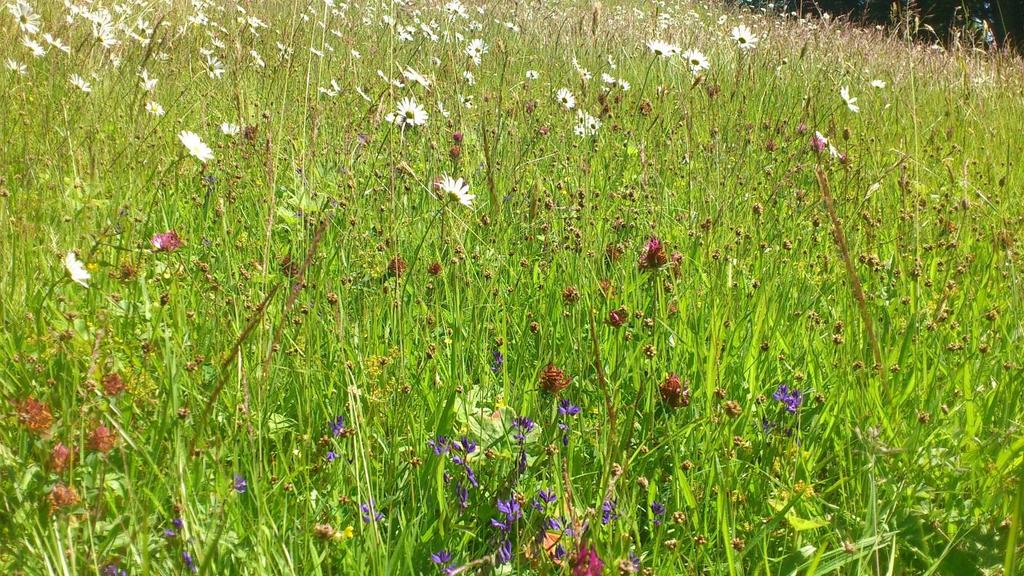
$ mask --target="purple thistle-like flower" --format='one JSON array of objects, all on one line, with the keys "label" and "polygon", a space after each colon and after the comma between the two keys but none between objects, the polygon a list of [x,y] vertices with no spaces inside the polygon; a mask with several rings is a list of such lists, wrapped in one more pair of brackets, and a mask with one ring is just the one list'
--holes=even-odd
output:
[{"label": "purple thistle-like flower", "polygon": [[538,493],[537,497],[532,501],[532,507],[539,512],[544,512],[547,506],[557,501],[557,495],[552,491],[542,489]]},{"label": "purple thistle-like flower", "polygon": [[503,565],[512,561],[512,549],[511,540],[505,539],[499,546],[496,555],[496,565]]},{"label": "purple thistle-like flower", "polygon": [[773,396],[773,398],[783,404],[788,413],[794,414],[798,411],[803,401],[803,395],[799,390],[795,389],[790,390],[786,384],[780,384]]},{"label": "purple thistle-like flower", "polygon": [[523,442],[525,439],[525,435],[532,431],[536,424],[530,419],[526,417],[518,417],[513,420],[512,425],[517,431],[514,437],[518,442]]},{"label": "purple thistle-like flower", "polygon": [[172,539],[176,537],[177,533],[172,529],[169,528],[164,530],[162,534],[164,538],[168,539]]},{"label": "purple thistle-like flower", "polygon": [[332,435],[336,437],[342,435],[346,431],[345,424],[345,420],[343,415],[338,415],[335,419],[331,424]]},{"label": "purple thistle-like flower", "polygon": [[126,570],[122,569],[115,563],[108,563],[100,572],[100,576],[129,576]]},{"label": "purple thistle-like flower", "polygon": [[460,508],[464,510],[468,508],[468,504],[469,494],[468,490],[460,481],[455,484],[454,490],[459,503]]},{"label": "purple thistle-like flower", "polygon": [[661,517],[665,515],[666,511],[666,507],[661,502],[653,501],[650,506],[651,511],[654,516],[654,525],[657,526],[661,525],[662,522]]},{"label": "purple thistle-like flower", "polygon": [[464,471],[465,469],[467,479],[470,483],[472,487],[477,488],[479,484],[474,472],[467,462],[464,466]]},{"label": "purple thistle-like flower", "polygon": [[[564,399],[559,400],[558,409],[560,416],[565,417],[574,417],[579,414],[581,410],[579,406],[572,404],[568,399]],[[569,441],[570,427],[568,423],[563,420],[558,423],[559,429],[563,431],[562,438],[562,442],[563,446],[569,446]]]},{"label": "purple thistle-like flower", "polygon": [[188,551],[183,551],[181,557],[186,569],[187,570],[194,573],[198,572],[198,567],[196,564],[194,559]]},{"label": "purple thistle-like flower", "polygon": [[570,428],[568,424],[561,422],[557,426],[563,431],[562,438],[562,444],[567,447],[569,444],[569,438]]},{"label": "purple thistle-like flower", "polygon": [[502,370],[504,363],[504,357],[500,350],[493,350],[492,357],[491,370],[494,374],[498,374]]},{"label": "purple thistle-like flower", "polygon": [[615,500],[605,500],[602,504],[602,520],[601,518],[602,525],[606,525],[617,519],[619,515],[616,509],[617,503]]},{"label": "purple thistle-like flower", "polygon": [[449,552],[445,550],[441,550],[431,555],[431,561],[436,564],[441,565],[446,565],[451,562],[451,556]]},{"label": "purple thistle-like flower", "polygon": [[233,487],[236,492],[240,494],[247,492],[247,482],[245,478],[240,474],[235,473],[233,481]]},{"label": "purple thistle-like flower", "polygon": [[563,416],[575,416],[581,412],[581,408],[571,403],[571,401],[565,398],[559,399],[558,408],[559,414]]},{"label": "purple thistle-like flower", "polygon": [[522,517],[522,512],[520,503],[516,499],[503,500],[499,499],[497,502],[497,507],[498,511],[504,514],[511,520],[515,520]]},{"label": "purple thistle-like flower", "polygon": [[514,426],[526,432],[532,431],[534,427],[535,423],[527,417],[518,417],[513,420],[513,426]]},{"label": "purple thistle-like flower", "polygon": [[513,436],[514,440],[519,444],[520,449],[517,458],[517,470],[519,474],[525,473],[527,466],[527,455],[525,447],[525,442],[526,434],[534,429],[535,423],[530,419],[526,417],[518,417],[513,420],[512,424],[516,431]]},{"label": "purple thistle-like flower", "polygon": [[366,503],[361,503],[359,507],[362,519],[366,523],[377,522],[384,519],[384,515],[375,509],[375,504],[373,499],[371,499]]},{"label": "purple thistle-like flower", "polygon": [[436,455],[441,455],[447,452],[450,448],[448,439],[444,435],[439,435],[436,439],[427,441],[428,446],[430,446]]},{"label": "purple thistle-like flower", "polygon": [[328,451],[325,457],[328,462],[333,462],[337,457],[337,455],[333,450],[329,450],[331,451]]},{"label": "purple thistle-like flower", "polygon": [[452,443],[452,447],[462,451],[466,454],[470,454],[474,452],[477,448],[477,443],[470,441],[467,436],[462,436],[461,442],[457,441]]},{"label": "purple thistle-like flower", "polygon": [[496,505],[498,512],[504,515],[504,519],[492,518],[491,524],[503,532],[510,532],[515,522],[522,517],[522,509],[520,503],[514,499],[503,500],[498,498]]}]

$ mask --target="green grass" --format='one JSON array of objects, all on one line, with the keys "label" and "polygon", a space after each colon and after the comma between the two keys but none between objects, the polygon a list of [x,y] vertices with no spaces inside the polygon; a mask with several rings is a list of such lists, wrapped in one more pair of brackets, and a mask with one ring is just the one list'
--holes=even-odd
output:
[{"label": "green grass", "polygon": [[[1021,513],[1021,284],[1015,262],[1023,217],[1021,62],[1008,56],[938,51],[838,23],[763,17],[699,5],[496,4],[449,23],[440,4],[357,4],[333,14],[322,2],[256,3],[249,9],[268,26],[253,34],[233,3],[216,1],[204,8],[211,25],[185,25],[194,8],[179,2],[129,3],[114,22],[161,24],[104,49],[81,18],[69,25],[59,4],[38,2],[43,31],[63,39],[71,51],[32,58],[11,15],[3,13],[1,56],[26,64],[27,74],[0,73],[0,355],[0,571],[12,574],[96,574],[113,563],[133,574],[185,574],[184,551],[203,574],[439,574],[429,555],[445,548],[465,573],[566,574],[580,545],[594,545],[609,575],[628,568],[633,554],[650,574],[1018,574]],[[464,468],[427,444],[438,435],[479,443],[469,462],[479,482],[460,511],[454,484],[468,482]],[[534,544],[545,514],[577,525],[559,565]],[[521,495],[524,515],[511,529],[512,563],[493,567],[501,536],[495,502]],[[706,53],[712,67],[696,78],[679,57],[656,59],[643,44],[654,37]],[[442,173],[466,179],[476,199],[471,208],[440,200],[430,189]],[[563,86],[602,124],[594,138],[574,135],[576,117],[553,98]],[[427,107],[429,122],[403,131],[383,119],[406,96]],[[439,39],[399,40],[384,15],[400,24],[436,21]],[[689,406],[669,407],[658,387],[675,373],[690,389]],[[660,238],[671,261],[655,271],[637,265],[651,236]],[[198,132],[216,157],[205,165],[188,155],[177,134]],[[541,373],[552,363],[573,379],[557,396],[541,389]],[[92,273],[88,289],[71,281],[62,261],[73,250]],[[527,468],[520,475],[513,417],[537,423],[524,440]],[[728,31],[744,21],[760,39],[754,50],[738,51]],[[170,229],[181,235],[181,250],[156,253],[149,238]],[[795,415],[772,397],[782,383],[805,394]],[[389,85],[408,65],[433,80],[431,87]],[[203,47],[218,54],[226,73],[215,80],[204,69]],[[462,51],[473,37],[490,45],[478,67]],[[541,488],[558,495],[543,515],[529,506]],[[819,130],[844,158],[810,149]],[[69,464],[55,468],[51,454],[58,443],[71,449]],[[54,507],[55,489],[73,488],[78,502]],[[359,505],[372,500],[383,519],[364,523]],[[151,95],[138,86],[142,67],[160,81]],[[101,425],[116,437],[112,450],[97,450]],[[848,85],[862,111],[853,114],[838,95]],[[106,395],[103,382],[119,374],[127,390]],[[559,397],[582,407],[577,416],[559,416]],[[631,83],[604,93],[601,72]],[[30,397],[46,405],[53,419],[28,413]],[[88,94],[68,83],[76,72],[92,83]],[[601,523],[605,501],[616,501],[616,520]],[[238,123],[244,133],[224,137],[221,122]],[[143,109],[151,99],[166,108],[161,118]],[[626,322],[616,328],[608,315],[622,306]],[[330,425],[341,414],[347,431],[334,437]],[[335,97],[320,92],[333,78],[342,89]],[[455,131],[463,135],[457,159],[450,152]],[[583,83],[572,59],[595,76]]]}]

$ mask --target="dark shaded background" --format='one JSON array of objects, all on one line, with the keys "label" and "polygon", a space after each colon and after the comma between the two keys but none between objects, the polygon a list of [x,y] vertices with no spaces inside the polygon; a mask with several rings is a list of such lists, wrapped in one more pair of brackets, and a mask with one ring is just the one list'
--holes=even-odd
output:
[{"label": "dark shaded background", "polygon": [[739,4],[756,7],[767,7],[770,3],[776,9],[800,11],[805,14],[818,14],[827,12],[834,16],[844,15],[856,22],[897,26],[922,38],[931,40],[948,41],[958,32],[960,38],[968,37],[991,47],[1010,47],[1020,50],[1024,45],[1024,0],[733,0]]}]

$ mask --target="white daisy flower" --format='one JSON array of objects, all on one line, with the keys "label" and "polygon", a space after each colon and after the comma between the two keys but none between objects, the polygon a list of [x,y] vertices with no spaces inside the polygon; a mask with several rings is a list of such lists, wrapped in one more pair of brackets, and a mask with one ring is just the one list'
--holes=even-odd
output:
[{"label": "white daisy flower", "polygon": [[46,55],[46,51],[44,47],[36,41],[28,37],[24,37],[22,43],[25,47],[29,50],[33,57],[37,58],[41,58]]},{"label": "white daisy flower", "polygon": [[7,69],[19,75],[23,75],[27,74],[27,66],[24,64],[9,58],[5,62]]},{"label": "white daisy flower", "polygon": [[410,82],[414,82],[420,85],[424,88],[429,88],[431,84],[430,80],[411,67],[409,67],[403,72],[403,76]]},{"label": "white daisy flower", "polygon": [[747,26],[742,24],[731,29],[731,36],[741,50],[750,50],[755,48],[759,39]]},{"label": "white daisy flower", "polygon": [[840,90],[840,95],[842,99],[847,106],[852,112],[857,113],[861,110],[857,104],[857,98],[850,95],[848,87],[844,86]]},{"label": "white daisy flower", "polygon": [[225,69],[223,64],[215,55],[210,54],[206,56],[206,64],[208,76],[212,79],[219,79],[225,74]]},{"label": "white daisy flower", "polygon": [[684,52],[682,56],[694,76],[698,75],[701,72],[710,68],[710,64],[705,55],[699,51],[690,49]]},{"label": "white daisy flower", "polygon": [[70,54],[70,46],[66,44],[59,38],[57,38],[48,33],[44,33],[43,37],[46,42],[53,47],[66,54]]},{"label": "white daisy flower", "polygon": [[145,110],[150,114],[154,116],[160,117],[164,115],[165,111],[163,107],[158,103],[154,101],[148,101],[145,105]]},{"label": "white daisy flower", "polygon": [[677,46],[658,40],[649,40],[646,45],[651,52],[656,56],[666,58],[679,54],[680,50]]},{"label": "white daisy flower", "polygon": [[24,0],[17,0],[7,5],[8,10],[16,20],[20,30],[24,33],[33,35],[39,32],[41,23],[41,18],[39,14],[35,12],[33,7],[29,3]]},{"label": "white daisy flower", "polygon": [[411,98],[406,98],[399,102],[397,111],[386,116],[385,120],[394,124],[402,128],[420,126],[427,123],[429,116],[425,109]]},{"label": "white daisy flower", "polygon": [[191,155],[203,163],[213,159],[214,155],[210,147],[203,142],[199,135],[190,131],[183,131],[178,134],[179,139]]},{"label": "white daisy flower", "polygon": [[239,125],[233,123],[225,122],[220,125],[220,130],[223,135],[231,137],[239,134],[241,129]]},{"label": "white daisy flower", "polygon": [[468,14],[463,3],[458,0],[452,0],[445,5],[445,10],[451,18],[457,17],[468,18]]},{"label": "white daisy flower", "polygon": [[538,72],[535,70],[527,70],[525,74],[526,79],[531,81],[538,80],[540,76]]},{"label": "white daisy flower", "polygon": [[446,198],[450,200],[455,201],[467,207],[472,207],[472,201],[475,199],[475,195],[469,193],[469,186],[462,178],[454,179],[444,174],[435,184],[440,193]]},{"label": "white daisy flower", "polygon": [[85,93],[91,93],[91,85],[83,78],[77,74],[72,74],[69,79],[70,83],[81,91]]},{"label": "white daisy flower", "polygon": [[332,79],[328,87],[320,87],[319,92],[323,94],[332,98],[337,96],[342,92],[341,88],[336,79]]},{"label": "white daisy flower", "polygon": [[887,83],[882,80],[877,79],[871,81],[870,84],[871,87],[877,89],[883,89],[887,87]]},{"label": "white daisy flower", "polygon": [[66,255],[64,261],[65,266],[72,280],[84,287],[88,288],[88,280],[92,277],[84,264],[79,260],[73,251],[69,251]]},{"label": "white daisy flower", "polygon": [[581,110],[577,114],[577,124],[574,130],[575,134],[579,136],[588,137],[596,136],[601,124],[600,120]]},{"label": "white daisy flower", "polygon": [[476,65],[480,65],[482,59],[482,55],[488,52],[488,47],[482,39],[473,39],[466,48],[465,52],[472,60]]},{"label": "white daisy flower", "polygon": [[142,78],[139,81],[139,86],[147,92],[151,92],[156,89],[156,83],[159,81],[155,78],[149,78],[149,72],[144,67],[140,73],[139,71],[139,78]]},{"label": "white daisy flower", "polygon": [[576,102],[574,95],[568,88],[560,88],[556,94],[556,98],[563,107],[568,110],[575,108]]}]

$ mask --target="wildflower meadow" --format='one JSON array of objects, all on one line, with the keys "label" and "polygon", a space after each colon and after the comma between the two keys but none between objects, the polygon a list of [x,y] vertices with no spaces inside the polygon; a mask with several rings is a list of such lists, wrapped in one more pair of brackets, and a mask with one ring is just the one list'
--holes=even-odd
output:
[{"label": "wildflower meadow", "polygon": [[1024,479],[1022,281],[1016,263],[1024,226],[1024,66],[1019,56],[962,45],[934,46],[840,18],[746,9],[705,0],[540,1],[402,0],[5,0],[0,15],[0,511],[0,573],[19,576],[256,575],[1023,575]]}]

